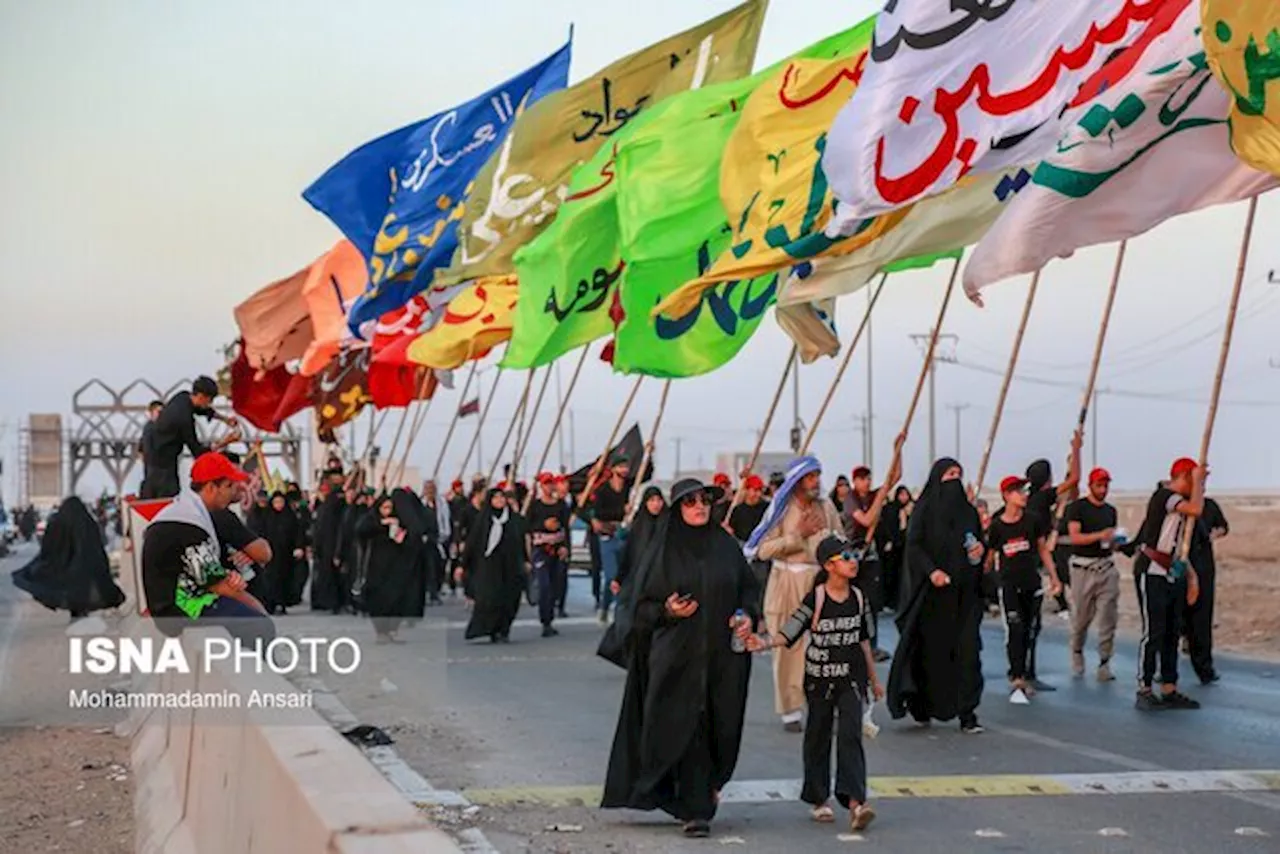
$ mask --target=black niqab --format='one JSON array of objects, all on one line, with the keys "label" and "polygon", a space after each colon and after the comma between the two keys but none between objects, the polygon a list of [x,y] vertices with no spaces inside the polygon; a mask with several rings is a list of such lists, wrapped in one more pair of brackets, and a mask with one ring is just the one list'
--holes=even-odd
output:
[{"label": "black niqab", "polygon": [[76,613],[113,608],[123,603],[126,597],[113,580],[99,525],[79,498],[73,496],[66,499],[48,522],[41,544],[39,555],[25,566],[11,573],[15,586],[25,591],[47,608],[67,610]]}]

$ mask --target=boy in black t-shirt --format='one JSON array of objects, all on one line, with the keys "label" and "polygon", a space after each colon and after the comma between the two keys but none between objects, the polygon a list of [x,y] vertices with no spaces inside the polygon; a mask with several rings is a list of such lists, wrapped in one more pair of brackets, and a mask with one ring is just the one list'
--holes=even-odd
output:
[{"label": "boy in black t-shirt", "polygon": [[528,521],[529,543],[533,573],[538,587],[539,611],[543,637],[552,637],[559,634],[552,624],[556,613],[557,595],[562,585],[562,576],[567,574],[569,551],[569,506],[555,495],[555,476],[549,472],[542,472],[538,478],[540,496],[531,502]]},{"label": "boy in black t-shirt", "polygon": [[1106,501],[1111,478],[1106,469],[1096,468],[1088,475],[1088,495],[1070,504],[1066,510],[1067,540],[1072,548],[1069,563],[1073,601],[1070,642],[1073,676],[1083,677],[1085,666],[1083,649],[1091,623],[1097,618],[1099,665],[1095,676],[1100,683],[1115,679],[1109,664],[1113,652],[1117,621],[1120,585],[1119,574],[1113,555],[1113,548],[1122,545],[1117,538],[1117,510]]},{"label": "boy in black t-shirt", "polygon": [[[1143,633],[1139,647],[1139,684],[1135,707],[1143,711],[1197,709],[1201,704],[1177,691],[1178,640],[1183,601],[1194,602],[1198,597],[1198,582],[1194,571],[1178,558],[1186,524],[1194,524],[1203,512],[1204,469],[1190,458],[1180,458],[1172,464],[1169,481],[1160,485],[1150,498],[1138,540],[1139,552],[1134,562],[1134,572],[1143,623]],[[1158,694],[1152,690],[1157,674],[1157,657],[1161,689]]]},{"label": "boy in black t-shirt", "polygon": [[876,816],[868,802],[866,763],[862,742],[863,707],[873,699],[883,699],[884,693],[876,674],[870,640],[871,615],[863,593],[853,584],[859,569],[856,547],[844,538],[834,534],[824,539],[816,549],[816,559],[823,568],[819,582],[781,628],[779,637],[766,640],[751,635],[747,647],[754,651],[785,645],[792,648],[806,632],[811,633],[805,656],[804,688],[808,709],[803,748],[804,778],[801,799],[812,806],[812,819],[824,824],[835,818],[828,802],[831,792],[830,758],[833,729],[836,743],[835,795],[839,803],[850,810],[850,826],[855,832],[865,829]]},{"label": "boy in black t-shirt", "polygon": [[1001,482],[1000,487],[1005,506],[992,520],[987,531],[988,561],[998,561],[1000,600],[1007,628],[1006,641],[1011,688],[1010,703],[1026,705],[1035,691],[1031,683],[1030,663],[1035,653],[1037,616],[1042,606],[1044,591],[1040,576],[1041,566],[1050,579],[1049,592],[1056,596],[1061,587],[1047,539],[1048,530],[1043,517],[1025,513],[1028,500],[1027,479],[1011,475]]}]

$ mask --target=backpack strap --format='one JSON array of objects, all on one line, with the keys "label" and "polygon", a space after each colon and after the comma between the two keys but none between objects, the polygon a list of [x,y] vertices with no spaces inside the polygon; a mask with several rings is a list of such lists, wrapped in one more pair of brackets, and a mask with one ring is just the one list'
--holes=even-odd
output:
[{"label": "backpack strap", "polygon": [[812,615],[810,628],[811,632],[816,632],[821,612],[825,599],[825,584],[820,584],[815,587],[815,601],[814,610]]}]

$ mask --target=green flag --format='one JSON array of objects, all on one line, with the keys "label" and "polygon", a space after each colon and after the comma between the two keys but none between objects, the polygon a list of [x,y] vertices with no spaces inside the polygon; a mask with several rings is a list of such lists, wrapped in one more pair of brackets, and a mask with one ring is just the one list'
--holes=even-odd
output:
[{"label": "green flag", "polygon": [[[576,347],[614,332],[615,319],[610,312],[621,284],[628,280],[630,259],[625,257],[619,244],[617,198],[621,180],[616,167],[617,153],[634,140],[665,139],[672,144],[661,154],[661,173],[638,177],[649,185],[647,198],[660,201],[656,217],[667,217],[681,233],[672,237],[685,243],[678,268],[695,262],[704,242],[712,260],[726,247],[718,234],[725,215],[711,225],[678,222],[682,213],[661,204],[664,191],[660,182],[673,181],[672,191],[684,199],[695,186],[700,203],[706,188],[717,200],[722,149],[736,122],[736,112],[754,89],[778,72],[786,60],[751,77],[694,90],[667,99],[639,114],[572,177],[566,197],[553,223],[514,256],[520,287],[513,336],[502,364],[511,368],[528,368],[548,363]],[[827,38],[801,52],[796,57],[822,57],[839,55],[857,44],[858,27]],[[697,148],[686,145],[686,132],[695,133],[702,142]],[[704,123],[709,125],[693,132],[689,127]],[[741,348],[745,335],[727,357]],[[737,287],[735,300],[746,289]],[[694,215],[705,211],[695,205]]]}]

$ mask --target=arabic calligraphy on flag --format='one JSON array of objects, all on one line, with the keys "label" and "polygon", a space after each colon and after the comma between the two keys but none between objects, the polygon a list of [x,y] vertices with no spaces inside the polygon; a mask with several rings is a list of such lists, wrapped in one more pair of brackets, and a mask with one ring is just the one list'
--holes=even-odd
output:
[{"label": "arabic calligraphy on flag", "polygon": [[1274,0],[1202,0],[1203,39],[1209,64],[1214,74],[1231,94],[1233,100],[1230,117],[1232,146],[1239,157],[1254,168],[1280,175],[1280,10]]},{"label": "arabic calligraphy on flag", "polygon": [[964,286],[970,295],[994,281],[1038,269],[1054,257],[1065,257],[1082,247],[1134,237],[1173,216],[1210,206],[1238,201],[1275,187],[1278,179],[1241,163],[1230,150],[1227,119],[1231,99],[1210,74],[1200,39],[1198,10],[1188,7],[1172,29],[1155,40],[1126,81],[1073,110],[1065,117],[1066,131],[1055,152],[1036,167],[1032,183],[1019,192],[974,251],[964,273]]},{"label": "arabic calligraphy on flag", "polygon": [[717,17],[616,61],[592,77],[531,107],[477,176],[461,225],[458,250],[450,267],[437,273],[437,284],[454,284],[484,276],[514,273],[515,250],[527,244],[548,225],[569,194],[572,174],[637,117],[671,94],[742,77],[751,70],[767,3],[763,0],[752,0]]},{"label": "arabic calligraphy on flag", "polygon": [[438,322],[411,343],[407,352],[408,358],[415,363],[439,369],[453,369],[469,361],[482,357],[494,347],[511,338],[518,291],[516,277],[510,276],[481,279],[466,287],[449,302]]},{"label": "arabic calligraphy on flag", "polygon": [[466,211],[465,194],[486,160],[503,143],[521,112],[549,94],[566,86],[572,45],[567,44],[541,62],[473,100],[365,144],[334,165],[302,194],[307,201],[327,216],[366,256],[369,268],[369,287],[350,308],[348,321],[353,332],[362,338],[361,326],[408,302],[417,293],[430,290],[435,269],[448,264],[458,244],[458,225]]},{"label": "arabic calligraphy on flag", "polygon": [[896,0],[878,17],[868,65],[857,97],[850,100],[834,122],[822,163],[836,196],[861,217],[875,216],[943,191],[970,173],[1001,170],[1038,161],[1058,139],[1058,115],[1084,82],[1119,48],[1144,43],[1166,29],[1191,0],[1095,0],[1073,3],[1039,3],[1026,1],[943,3],[934,0]]},{"label": "arabic calligraphy on flag", "polygon": [[372,402],[368,389],[368,372],[371,354],[368,348],[342,351],[320,374],[312,378],[312,399],[315,410],[316,428],[321,437],[331,442],[334,430],[357,417],[366,405]]}]

